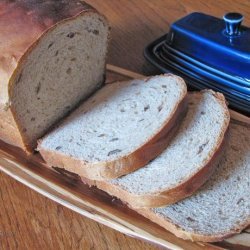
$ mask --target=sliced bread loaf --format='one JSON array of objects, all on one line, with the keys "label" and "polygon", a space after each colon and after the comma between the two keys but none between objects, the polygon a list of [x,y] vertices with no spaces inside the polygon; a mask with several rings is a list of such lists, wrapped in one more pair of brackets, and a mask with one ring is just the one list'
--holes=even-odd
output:
[{"label": "sliced bread loaf", "polygon": [[105,62],[109,29],[106,19],[91,7],[82,1],[72,0],[50,0],[44,1],[28,0],[20,1],[0,1],[0,34],[1,38],[0,51],[0,139],[6,142],[30,151],[36,146],[37,139],[44,135],[50,127],[63,117],[81,101],[87,97],[104,82]]},{"label": "sliced bread loaf", "polygon": [[110,194],[118,197],[133,207],[155,207],[174,203],[190,195],[200,187],[210,176],[214,170],[224,144],[224,139],[229,123],[229,112],[224,99],[223,95],[210,91],[204,91],[199,93],[190,94],[189,99],[188,112],[182,123],[177,135],[172,140],[170,144],[163,153],[144,167],[134,172],[122,177],[108,181],[97,182],[96,185]]},{"label": "sliced bread loaf", "polygon": [[125,82],[118,82],[107,85],[101,89],[84,103],[74,112],[58,127],[53,131],[47,135],[39,142],[38,149],[45,160],[49,165],[65,169],[90,179],[108,179],[117,177],[128,173],[143,166],[162,152],[168,144],[169,137],[173,135],[186,111],[186,86],[184,82],[181,78],[169,74],[160,76],[151,77],[141,80],[133,80]]},{"label": "sliced bread loaf", "polygon": [[223,159],[220,163],[216,171],[208,182],[194,195],[176,204],[167,207],[137,210],[138,212],[170,231],[179,237],[196,241],[205,241],[209,242],[218,241],[241,231],[250,224],[250,127],[234,124],[230,125],[229,143]]}]

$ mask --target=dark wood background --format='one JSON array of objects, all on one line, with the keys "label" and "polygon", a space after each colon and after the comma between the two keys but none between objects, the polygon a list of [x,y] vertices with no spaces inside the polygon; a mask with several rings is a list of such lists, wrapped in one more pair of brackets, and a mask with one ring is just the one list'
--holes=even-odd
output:
[{"label": "dark wood background", "polygon": [[[44,197],[29,189],[23,185],[0,173],[0,249],[117,249],[129,249],[133,250],[142,249],[158,249],[150,244],[131,238],[106,227],[69,210]],[[191,12],[198,11],[207,13],[221,18],[225,12],[236,11],[245,15],[244,25],[250,26],[250,1],[222,0],[150,0],[89,0],[88,2],[95,7],[101,12],[106,15],[111,24],[112,30],[112,39],[110,43],[108,62],[109,63],[148,75],[158,73],[155,69],[146,62],[142,55],[144,47],[150,42],[168,31],[170,24],[179,18]]]}]

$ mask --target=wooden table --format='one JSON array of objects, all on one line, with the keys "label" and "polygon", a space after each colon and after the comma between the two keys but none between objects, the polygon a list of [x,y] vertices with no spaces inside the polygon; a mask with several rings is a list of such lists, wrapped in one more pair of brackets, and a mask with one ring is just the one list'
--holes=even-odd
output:
[{"label": "wooden table", "polygon": [[[147,243],[131,238],[81,216],[45,198],[1,173],[0,174],[0,249],[117,249],[158,249]],[[112,38],[110,45],[108,60],[109,63],[148,75],[158,73],[153,67],[146,63],[142,55],[143,48],[150,42],[167,31],[171,23],[190,12],[198,11],[221,17],[225,13],[231,11],[236,11],[245,15],[245,25],[250,26],[250,1],[220,0],[186,0],[184,1],[168,0],[90,0],[88,2],[107,16],[110,21],[112,28]]]}]

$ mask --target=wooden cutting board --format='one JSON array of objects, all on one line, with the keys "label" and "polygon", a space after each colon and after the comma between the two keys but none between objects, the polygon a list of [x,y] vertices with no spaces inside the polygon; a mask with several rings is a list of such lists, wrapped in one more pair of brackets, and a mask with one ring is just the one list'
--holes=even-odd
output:
[{"label": "wooden cutting board", "polygon": [[[70,209],[96,221],[128,235],[139,238],[169,249],[183,249],[187,250],[211,249],[250,249],[250,230],[248,229],[238,235],[219,243],[213,244],[185,241],[176,237],[172,234],[164,229],[143,217],[127,207],[118,200],[113,198],[104,192],[95,188],[90,188],[81,182],[78,178],[72,179],[72,177],[63,176],[47,167],[38,153],[30,156],[26,156],[23,151],[15,147],[6,144],[0,140],[0,170],[34,190],[43,195],[53,200]],[[107,69],[107,82],[119,80],[125,80],[133,78],[140,78],[144,76],[108,64]],[[231,116],[238,121],[250,124],[250,118],[237,113],[231,110]]]}]

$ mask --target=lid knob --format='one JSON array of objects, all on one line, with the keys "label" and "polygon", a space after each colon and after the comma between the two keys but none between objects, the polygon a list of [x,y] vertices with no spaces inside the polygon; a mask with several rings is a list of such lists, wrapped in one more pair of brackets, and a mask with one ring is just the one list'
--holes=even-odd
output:
[{"label": "lid knob", "polygon": [[242,14],[238,13],[230,12],[232,13],[229,13],[225,14],[223,18],[226,24],[226,34],[230,36],[236,36],[240,34],[240,26],[243,19],[244,18]]}]

